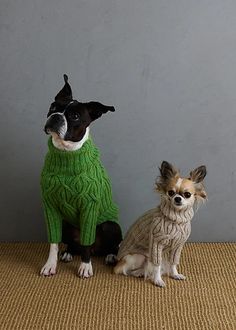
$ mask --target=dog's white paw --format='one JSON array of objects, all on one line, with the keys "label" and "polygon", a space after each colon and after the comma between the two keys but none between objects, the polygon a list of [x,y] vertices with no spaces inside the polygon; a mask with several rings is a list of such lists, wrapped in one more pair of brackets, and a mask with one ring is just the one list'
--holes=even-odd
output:
[{"label": "dog's white paw", "polygon": [[176,280],[185,280],[186,278],[187,277],[182,274],[175,274],[170,276],[172,277],[172,278]]},{"label": "dog's white paw", "polygon": [[165,287],[165,282],[160,278],[158,279],[156,279],[152,281],[154,285],[155,284],[157,286],[162,288]]},{"label": "dog's white paw", "polygon": [[92,276],[93,276],[93,271],[91,262],[88,263],[82,262],[81,263],[78,270],[78,276],[82,278],[88,278]]},{"label": "dog's white paw", "polygon": [[117,258],[116,255],[112,254],[108,254],[105,259],[105,263],[108,265],[113,265],[117,262]]},{"label": "dog's white paw", "polygon": [[40,275],[47,276],[51,276],[56,274],[57,263],[49,262],[47,262],[42,268],[40,274]]},{"label": "dog's white paw", "polygon": [[69,252],[65,251],[63,252],[62,252],[60,256],[60,260],[64,262],[71,262],[73,259],[73,257]]},{"label": "dog's white paw", "polygon": [[136,277],[144,277],[144,270],[145,269],[142,268],[138,269],[131,271],[129,275]]}]

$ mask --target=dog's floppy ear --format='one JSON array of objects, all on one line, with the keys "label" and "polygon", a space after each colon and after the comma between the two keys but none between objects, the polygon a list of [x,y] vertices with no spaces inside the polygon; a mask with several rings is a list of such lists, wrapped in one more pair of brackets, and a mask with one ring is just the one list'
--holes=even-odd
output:
[{"label": "dog's floppy ear", "polygon": [[179,175],[179,171],[171,164],[166,161],[163,161],[160,168],[159,168],[161,176],[161,179],[165,181],[166,180],[168,180]]},{"label": "dog's floppy ear", "polygon": [[63,76],[64,78],[65,84],[64,86],[55,97],[55,101],[62,104],[65,104],[71,101],[72,101],[72,91],[70,86],[68,82],[68,77],[65,73]]},{"label": "dog's floppy ear", "polygon": [[97,119],[103,115],[101,114],[107,113],[109,111],[114,112],[115,110],[116,109],[112,106],[107,106],[102,104],[98,102],[93,102],[93,101],[85,104],[87,109],[88,109],[89,114],[92,121],[93,121]]},{"label": "dog's floppy ear", "polygon": [[198,183],[202,182],[205,177],[207,173],[206,168],[206,166],[202,165],[190,172],[190,178],[194,183]]}]

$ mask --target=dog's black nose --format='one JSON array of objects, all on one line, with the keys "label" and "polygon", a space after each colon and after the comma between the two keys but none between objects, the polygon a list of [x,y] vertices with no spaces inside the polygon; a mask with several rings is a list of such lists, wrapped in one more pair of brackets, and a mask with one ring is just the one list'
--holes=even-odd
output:
[{"label": "dog's black nose", "polygon": [[51,125],[47,125],[49,124],[47,122],[46,125],[44,127],[44,131],[46,134],[50,134],[49,133],[51,129]]},{"label": "dog's black nose", "polygon": [[49,134],[50,131],[54,132],[58,132],[60,129],[64,124],[64,117],[60,114],[56,113],[54,114],[53,114],[48,118],[46,123],[44,127],[44,130],[46,134]]},{"label": "dog's black nose", "polygon": [[178,197],[178,196],[174,198],[175,202],[178,204],[182,203],[181,202],[181,197]]}]

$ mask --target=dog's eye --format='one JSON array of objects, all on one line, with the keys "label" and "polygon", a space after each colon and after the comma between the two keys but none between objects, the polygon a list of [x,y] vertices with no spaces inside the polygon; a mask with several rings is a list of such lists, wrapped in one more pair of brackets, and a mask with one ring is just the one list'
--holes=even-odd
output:
[{"label": "dog's eye", "polygon": [[78,113],[76,112],[72,112],[68,114],[69,119],[76,121],[79,120],[80,117]]},{"label": "dog's eye", "polygon": [[168,193],[169,196],[171,197],[175,195],[175,192],[173,190],[169,190]]},{"label": "dog's eye", "polygon": [[191,193],[189,192],[184,192],[184,197],[188,199],[189,198],[191,197]]}]

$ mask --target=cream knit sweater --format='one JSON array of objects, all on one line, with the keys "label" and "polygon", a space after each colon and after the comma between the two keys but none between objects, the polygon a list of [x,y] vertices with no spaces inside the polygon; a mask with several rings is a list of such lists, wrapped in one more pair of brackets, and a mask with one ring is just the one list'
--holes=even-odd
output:
[{"label": "cream knit sweater", "polygon": [[189,207],[180,211],[175,210],[165,199],[162,199],[160,206],[157,207],[148,211],[137,220],[130,228],[121,244],[118,254],[118,261],[129,254],[141,254],[145,256],[155,265],[161,265],[162,259],[163,258],[173,264],[178,265],[182,248],[189,236],[191,231],[191,226],[190,222],[194,214],[193,208]]}]

